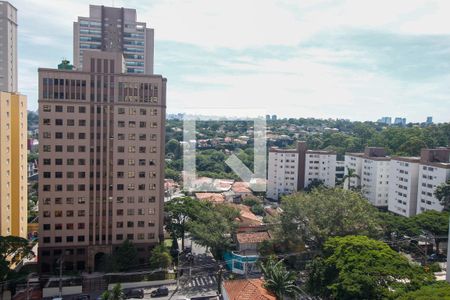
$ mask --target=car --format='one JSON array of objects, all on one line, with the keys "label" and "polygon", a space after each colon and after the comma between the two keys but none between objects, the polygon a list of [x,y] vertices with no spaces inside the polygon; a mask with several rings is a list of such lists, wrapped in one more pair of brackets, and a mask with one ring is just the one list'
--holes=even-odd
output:
[{"label": "car", "polygon": [[428,261],[433,262],[445,262],[447,258],[445,255],[441,254],[434,253],[432,254],[428,257]]},{"label": "car", "polygon": [[124,290],[125,299],[136,298],[143,299],[144,297],[144,293],[143,289],[128,289]]},{"label": "car", "polygon": [[151,292],[151,297],[157,297],[168,296],[169,292],[169,290],[166,286],[163,286],[159,287],[155,290]]}]

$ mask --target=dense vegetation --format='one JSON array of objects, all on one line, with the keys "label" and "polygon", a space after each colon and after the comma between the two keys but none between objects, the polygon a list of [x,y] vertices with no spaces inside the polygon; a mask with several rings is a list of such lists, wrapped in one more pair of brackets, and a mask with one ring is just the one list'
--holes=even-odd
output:
[{"label": "dense vegetation", "polygon": [[[450,123],[439,124],[427,126],[418,124],[409,124],[405,127],[397,126],[385,126],[371,122],[352,122],[344,120],[286,119],[268,122],[268,134],[277,136],[280,138],[269,138],[266,146],[295,147],[295,140],[305,140],[310,149],[324,149],[337,151],[339,159],[343,159],[344,152],[362,152],[366,146],[375,146],[384,147],[390,155],[418,156],[422,148],[431,148],[449,145],[450,137]],[[200,176],[207,176],[217,178],[229,178],[236,179],[235,175],[224,162],[227,156],[233,152],[251,169],[253,165],[253,143],[251,123],[240,121],[201,121],[196,124],[197,134],[197,139],[201,140],[231,138],[231,141],[223,142],[213,141],[197,147],[197,169]],[[167,177],[178,180],[182,169],[182,155],[183,125],[181,120],[168,120],[166,124],[166,154],[169,159],[166,168]],[[243,135],[248,137],[245,143],[234,141]],[[339,130],[338,132],[327,130],[326,127],[335,128]]]}]

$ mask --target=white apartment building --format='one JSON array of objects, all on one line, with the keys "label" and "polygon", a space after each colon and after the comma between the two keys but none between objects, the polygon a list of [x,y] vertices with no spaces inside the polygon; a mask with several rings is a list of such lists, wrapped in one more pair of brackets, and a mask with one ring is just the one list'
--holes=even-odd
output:
[{"label": "white apartment building", "polygon": [[442,211],[443,207],[439,202],[439,201],[434,195],[435,188],[450,179],[450,148],[442,148],[438,149],[423,149],[421,153],[421,157],[419,169],[418,180],[417,207],[417,214],[429,210],[433,210]]},{"label": "white apartment building", "polygon": [[315,179],[322,181],[327,187],[334,187],[336,178],[336,153],[331,151],[307,150],[305,142],[298,142],[296,149],[288,149],[270,148],[269,153],[267,190],[267,197],[270,199],[278,200],[281,196],[291,194],[306,187]]},{"label": "white apartment building", "polygon": [[[365,152],[363,153],[349,153],[345,155],[346,169],[346,173],[348,172],[347,167],[356,171],[354,173],[360,177],[350,179],[351,187],[360,187],[363,194],[369,201],[373,205],[377,207],[388,207],[389,187],[390,157],[386,156],[386,152],[383,148],[375,147],[366,147]],[[344,188],[348,188],[346,183]]]},{"label": "white apartment building", "polygon": [[410,217],[416,215],[417,205],[417,194],[418,188],[419,168],[420,158],[416,157],[392,157],[390,164],[389,191],[388,210],[399,215]]},{"label": "white apartment building", "polygon": [[359,176],[357,177],[352,177],[345,180],[344,185],[344,189],[348,189],[349,185],[348,181],[350,181],[350,188],[357,188],[361,186],[361,185],[362,163],[364,154],[362,153],[349,153],[345,155],[344,164],[345,165],[344,176],[348,174],[348,170],[350,169],[354,170],[354,173]]},{"label": "white apartment building", "polygon": [[277,149],[271,149],[269,153],[268,172],[267,197],[271,199],[278,200],[280,196],[291,194],[299,190],[298,183],[298,177],[299,153],[294,149],[285,150]]},{"label": "white apartment building", "polygon": [[336,153],[331,151],[307,150],[305,158],[305,170],[304,187],[308,187],[314,180],[318,180],[322,181],[325,186],[330,187],[335,187],[336,179]]}]

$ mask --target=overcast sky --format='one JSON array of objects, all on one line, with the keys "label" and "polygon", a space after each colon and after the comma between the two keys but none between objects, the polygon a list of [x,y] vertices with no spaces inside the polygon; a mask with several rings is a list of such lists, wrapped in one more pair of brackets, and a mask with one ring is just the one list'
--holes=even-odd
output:
[{"label": "overcast sky", "polygon": [[130,0],[126,1],[42,0],[10,0],[19,10],[19,89],[29,98],[29,109],[37,110],[37,67],[56,67],[62,58],[73,59],[72,40],[73,23],[79,15],[88,17],[90,4],[114,5],[138,9],[138,20],[155,29],[155,73],[168,77],[167,108],[170,114],[199,108],[204,109],[261,110],[284,117],[344,118],[355,120],[375,120],[381,116],[406,117],[410,121],[424,121],[427,115],[433,116],[435,121],[450,122],[450,1],[391,0],[387,1],[343,1],[193,0]]}]

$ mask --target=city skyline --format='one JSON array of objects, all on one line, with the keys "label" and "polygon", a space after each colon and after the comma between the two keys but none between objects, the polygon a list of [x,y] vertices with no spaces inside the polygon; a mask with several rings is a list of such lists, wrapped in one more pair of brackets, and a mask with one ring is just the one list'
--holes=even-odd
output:
[{"label": "city skyline", "polygon": [[[394,4],[386,2],[342,1],[330,3],[326,1],[297,4],[293,2],[259,1],[236,5],[231,3],[197,1],[193,3],[178,1],[143,4],[138,1],[115,1],[115,6],[135,8],[139,13],[139,19],[155,30],[155,73],[165,73],[170,81],[168,113],[182,112],[186,109],[204,108],[239,107],[265,109],[268,113],[291,117],[341,118],[355,120],[376,120],[383,115],[402,116],[413,122],[423,122],[428,115],[434,115],[434,122],[447,122],[450,111],[448,57],[450,53],[449,29],[445,26],[450,4],[442,1],[399,1]],[[19,10],[20,19],[19,36],[19,89],[29,97],[29,109],[37,110],[37,66],[54,67],[61,58],[72,58],[72,27],[77,15],[88,15],[88,4],[111,5],[110,1],[62,1],[63,9],[52,4],[34,0],[18,0],[13,3]],[[45,10],[53,18],[39,18]]]}]

